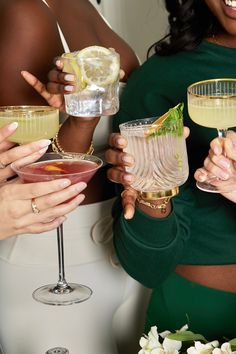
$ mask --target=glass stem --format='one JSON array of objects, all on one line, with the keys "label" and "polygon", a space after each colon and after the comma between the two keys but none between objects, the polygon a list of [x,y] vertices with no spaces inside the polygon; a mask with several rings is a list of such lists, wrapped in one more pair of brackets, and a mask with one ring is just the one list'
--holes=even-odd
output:
[{"label": "glass stem", "polygon": [[64,259],[64,254],[63,235],[63,224],[61,224],[57,229],[57,237],[58,251],[58,255],[59,273],[59,279],[57,285],[58,287],[63,288],[67,287],[68,285],[65,278],[65,274]]},{"label": "glass stem", "polygon": [[218,136],[221,138],[226,138],[227,134],[227,129],[218,129]]}]

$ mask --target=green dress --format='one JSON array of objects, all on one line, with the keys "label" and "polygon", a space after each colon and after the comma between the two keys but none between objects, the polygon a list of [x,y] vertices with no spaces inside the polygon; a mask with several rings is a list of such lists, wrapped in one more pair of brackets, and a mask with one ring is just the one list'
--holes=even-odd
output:
[{"label": "green dress", "polygon": [[153,290],[147,314],[146,331],[152,325],[157,325],[159,330],[172,330],[179,329],[184,323],[189,323],[191,330],[202,333],[211,340],[224,336],[229,338],[236,337],[236,294],[215,290],[190,282],[174,273],[177,264],[207,265],[236,264],[236,205],[220,195],[203,192],[196,188],[193,174],[196,169],[201,166],[208,153],[210,141],[217,136],[216,130],[199,126],[192,122],[187,113],[186,95],[187,87],[194,82],[214,78],[236,77],[236,49],[228,48],[204,41],[192,52],[183,52],[170,56],[160,56],[154,55],[145,62],[138,70],[133,73],[122,96],[120,110],[113,120],[114,131],[119,131],[119,124],[130,120],[161,115],[180,102],[185,102],[184,117],[184,124],[190,128],[190,136],[187,140],[190,173],[188,181],[181,187],[179,195],[172,199],[173,209],[172,213],[164,219],[156,219],[149,216],[136,209],[134,218],[128,221],[124,219],[119,198],[113,207],[114,225],[114,242],[117,254],[123,267],[132,277]]}]

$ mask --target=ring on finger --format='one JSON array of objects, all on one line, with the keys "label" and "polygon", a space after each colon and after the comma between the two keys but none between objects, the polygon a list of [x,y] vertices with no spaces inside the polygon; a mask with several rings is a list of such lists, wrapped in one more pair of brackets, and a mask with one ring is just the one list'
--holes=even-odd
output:
[{"label": "ring on finger", "polygon": [[40,210],[37,206],[36,201],[35,203],[35,198],[32,198],[31,201],[31,208],[33,213],[36,214],[40,213]]}]

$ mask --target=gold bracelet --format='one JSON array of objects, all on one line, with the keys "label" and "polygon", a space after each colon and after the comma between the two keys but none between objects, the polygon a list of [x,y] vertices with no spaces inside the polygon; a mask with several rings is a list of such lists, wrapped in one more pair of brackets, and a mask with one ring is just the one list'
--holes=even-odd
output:
[{"label": "gold bracelet", "polygon": [[149,202],[141,198],[139,194],[136,200],[139,204],[142,204],[150,208],[155,210],[160,209],[161,213],[164,214],[165,214],[167,210],[167,206],[171,198],[171,197],[160,198],[155,201],[159,201],[160,199],[161,203],[160,204],[154,203]]},{"label": "gold bracelet", "polygon": [[[58,153],[63,153],[63,154],[67,152],[62,148],[62,147],[59,142],[58,136],[58,132],[53,138],[51,143],[53,152]],[[85,154],[92,155],[94,151],[93,141],[92,140],[89,148],[87,152],[85,152]],[[61,126],[62,125],[60,125],[59,130]]]}]

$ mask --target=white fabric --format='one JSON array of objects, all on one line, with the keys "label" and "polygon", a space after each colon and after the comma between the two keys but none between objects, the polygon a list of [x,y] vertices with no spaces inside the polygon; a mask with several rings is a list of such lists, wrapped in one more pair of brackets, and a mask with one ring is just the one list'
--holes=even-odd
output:
[{"label": "white fabric", "polygon": [[[67,281],[82,283],[92,288],[93,293],[90,299],[80,304],[68,306],[51,306],[38,303],[31,296],[33,290],[42,285],[56,282],[58,277],[56,231],[38,235],[27,235],[10,238],[0,242],[0,282],[1,286],[0,307],[0,340],[4,354],[44,354],[47,349],[57,346],[63,346],[68,348],[71,354],[118,354],[117,347],[121,346],[126,341],[138,345],[138,339],[142,331],[141,321],[142,309],[137,308],[140,304],[140,296],[146,297],[146,293],[138,283],[132,279],[119,267],[111,266],[110,258],[113,264],[117,264],[112,244],[112,221],[110,212],[113,200],[103,202],[82,206],[70,214],[64,225],[65,260]],[[127,333],[123,333],[123,328],[127,328]],[[131,354],[122,350],[122,354]]]},{"label": "white fabric", "polygon": [[[78,207],[73,213],[69,214],[64,226],[64,238],[66,273],[66,281],[77,282],[87,285],[93,289],[93,293],[90,299],[80,304],[69,306],[51,306],[38,303],[32,299],[32,291],[42,285],[56,282],[58,277],[56,231],[49,232],[39,235],[24,235],[0,241],[0,350],[5,354],[44,354],[47,349],[57,346],[62,346],[68,348],[71,354],[129,354],[137,352],[139,338],[143,329],[143,320],[148,291],[130,277],[118,266],[112,244],[112,220],[110,215],[113,200]],[[111,127],[111,117],[102,117],[96,129],[94,136],[95,151],[101,150],[106,146]],[[62,31],[58,28],[63,43]]]}]

